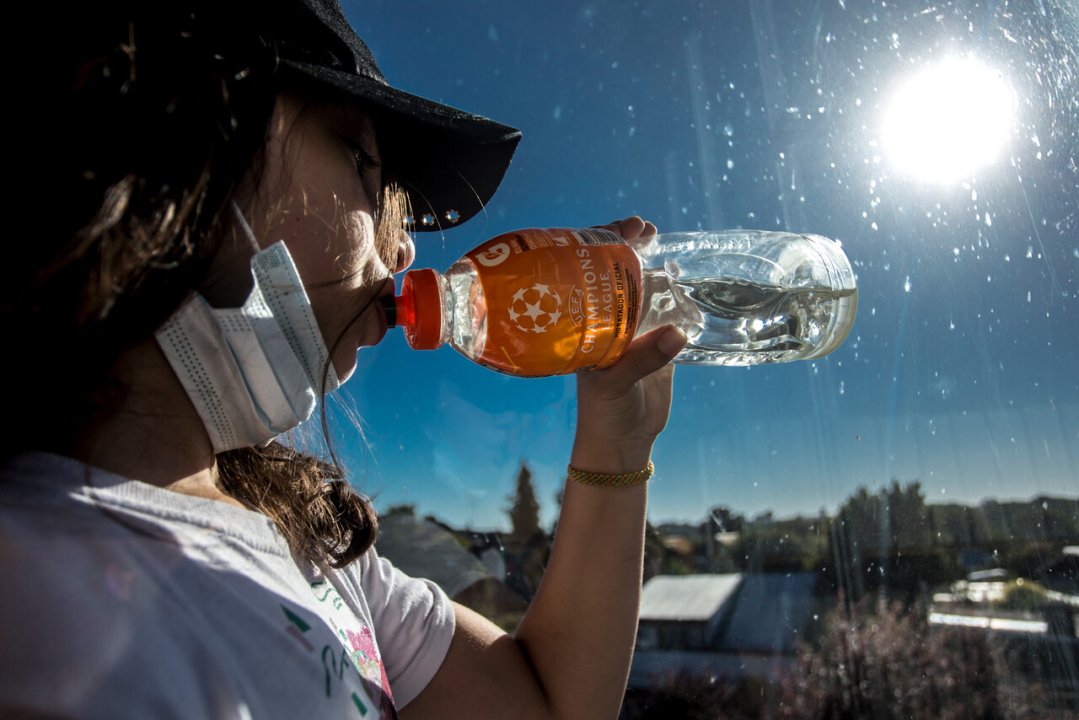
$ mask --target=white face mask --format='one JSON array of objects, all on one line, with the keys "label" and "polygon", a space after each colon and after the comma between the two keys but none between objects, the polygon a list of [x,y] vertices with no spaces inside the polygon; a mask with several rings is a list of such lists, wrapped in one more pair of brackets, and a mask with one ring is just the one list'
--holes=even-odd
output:
[{"label": "white face mask", "polygon": [[[233,208],[243,231],[256,250],[250,262],[255,285],[241,308],[217,309],[196,293],[154,335],[200,416],[217,453],[236,448],[265,444],[277,435],[293,428],[311,416],[323,385],[323,372],[327,366],[328,352],[294,262],[283,240],[261,250],[251,229],[234,202]],[[333,367],[329,362],[324,391],[331,392],[341,385]]]}]

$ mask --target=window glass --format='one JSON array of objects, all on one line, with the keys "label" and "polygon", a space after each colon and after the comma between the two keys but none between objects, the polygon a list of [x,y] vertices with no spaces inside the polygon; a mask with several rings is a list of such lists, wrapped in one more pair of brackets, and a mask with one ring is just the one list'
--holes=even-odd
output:
[{"label": "window glass", "polygon": [[[905,2],[761,0],[725,2],[605,1],[580,3],[346,3],[346,10],[395,84],[522,128],[525,140],[488,212],[459,229],[417,237],[417,266],[443,269],[479,242],[507,230],[532,226],[587,226],[638,213],[666,231],[744,227],[815,233],[839,239],[857,270],[858,316],[846,342],[826,359],[750,368],[678,367],[671,423],[655,448],[646,576],[717,594],[710,616],[642,623],[625,716],[664,717],[664,708],[697,708],[700,716],[865,717],[1070,717],[1079,703],[1079,194],[1079,12],[1069,0]],[[383,536],[397,564],[434,578],[510,630],[539,582],[572,441],[573,378],[515,379],[484,370],[448,349],[414,353],[394,331],[374,352],[363,352],[349,398],[365,422],[367,444],[345,452],[361,486],[391,518]]]}]

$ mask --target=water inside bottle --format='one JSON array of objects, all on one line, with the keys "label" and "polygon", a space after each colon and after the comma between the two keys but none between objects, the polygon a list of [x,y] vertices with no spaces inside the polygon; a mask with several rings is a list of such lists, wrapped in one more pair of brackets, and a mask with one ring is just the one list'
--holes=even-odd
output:
[{"label": "water inside bottle", "polygon": [[673,281],[672,285],[689,299],[700,313],[700,320],[688,333],[690,342],[675,361],[690,364],[745,365],[778,362],[822,356],[836,347],[846,335],[854,318],[857,300],[857,288],[788,287],[760,284],[732,278],[698,278]]},{"label": "water inside bottle", "polygon": [[448,322],[450,339],[459,350],[472,360],[482,355],[486,343],[487,329],[487,306],[482,287],[471,261],[464,259],[457,262],[446,273],[449,291],[444,301],[452,310]]}]

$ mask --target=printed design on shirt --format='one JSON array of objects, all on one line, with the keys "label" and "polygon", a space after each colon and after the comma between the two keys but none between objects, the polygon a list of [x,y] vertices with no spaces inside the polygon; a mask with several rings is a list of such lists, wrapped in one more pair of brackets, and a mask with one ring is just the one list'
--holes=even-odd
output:
[{"label": "printed design on shirt", "polygon": [[[349,647],[340,645],[341,634],[336,620],[326,617],[334,633],[338,635],[338,642],[320,643],[319,633],[314,625],[317,621],[304,619],[303,611],[280,604],[281,609],[286,620],[285,631],[292,638],[308,653],[317,657],[323,671],[325,697],[329,700],[335,698],[335,692],[339,688],[348,693],[348,702],[361,717],[366,717],[373,711],[383,720],[397,718],[391,698],[381,692],[379,686],[360,670]],[[317,652],[313,641],[322,645]],[[370,667],[368,672],[376,670]]]},{"label": "printed design on shirt", "polygon": [[363,676],[369,678],[378,677],[383,692],[392,700],[392,693],[386,672],[377,649],[373,635],[367,627],[360,627],[358,633],[350,629],[345,630],[352,650],[352,659]]},{"label": "printed design on shirt", "polygon": [[314,648],[310,642],[304,635],[310,631],[311,626],[298,615],[284,605],[280,605],[289,623],[286,627],[286,632],[295,639],[309,652],[313,652]]},{"label": "printed design on shirt", "polygon": [[311,585],[315,597],[325,610],[324,616],[336,633],[348,659],[363,679],[365,687],[373,698],[381,696],[380,711],[395,716],[392,693],[386,672],[373,634],[370,628],[364,625],[344,600],[333,584],[327,581],[321,581]]},{"label": "printed design on shirt", "polygon": [[[320,653],[321,662],[324,670],[325,692],[327,698],[333,697],[335,683],[344,683],[346,674],[355,673],[355,666],[351,663],[348,651],[335,644],[325,644]],[[376,706],[365,691],[369,685],[361,675],[359,679],[363,689],[350,691],[350,696],[352,703],[359,711],[361,716],[365,716],[369,710]]]}]

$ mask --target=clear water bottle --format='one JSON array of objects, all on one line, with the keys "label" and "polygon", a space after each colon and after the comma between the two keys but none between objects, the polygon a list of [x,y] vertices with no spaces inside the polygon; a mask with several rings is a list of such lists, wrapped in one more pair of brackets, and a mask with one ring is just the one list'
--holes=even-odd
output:
[{"label": "clear water bottle", "polygon": [[527,229],[499,235],[467,253],[444,274],[426,268],[405,273],[401,295],[386,302],[388,324],[402,326],[413,349],[433,349],[447,343],[472,360],[497,371],[528,377],[553,375],[614,364],[635,336],[666,324],[681,326],[690,340],[674,362],[713,365],[749,365],[822,357],[838,347],[853,324],[858,298],[853,271],[838,242],[814,235],[745,230],[659,234],[630,245],[617,234],[603,229]]}]

